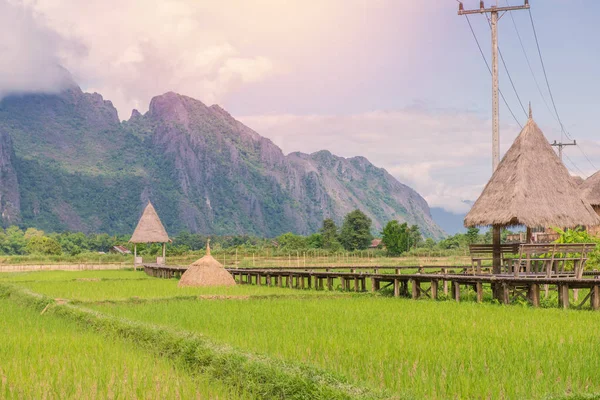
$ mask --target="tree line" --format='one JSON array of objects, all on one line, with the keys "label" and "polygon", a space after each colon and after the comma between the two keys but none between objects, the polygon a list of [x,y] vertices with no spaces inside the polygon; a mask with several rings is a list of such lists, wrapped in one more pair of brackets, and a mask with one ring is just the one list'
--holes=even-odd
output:
[{"label": "tree line", "polygon": [[[381,238],[376,247],[382,252],[391,256],[397,256],[411,250],[420,248],[442,250],[449,250],[465,248],[474,243],[491,243],[491,232],[481,233],[477,228],[470,228],[466,233],[450,236],[437,242],[430,238],[424,239],[417,226],[393,220],[388,222],[381,232],[374,232],[371,219],[359,209],[346,214],[340,227],[331,219],[325,219],[318,232],[305,236],[287,232],[275,238],[261,238],[247,235],[219,236],[196,234],[183,231],[172,237],[173,242],[167,247],[169,256],[205,249],[207,238],[211,237],[211,246],[216,249],[229,250],[237,249],[248,252],[270,250],[273,254],[299,251],[322,250],[330,252],[359,251],[370,248],[375,237]],[[114,246],[121,245],[131,250],[133,245],[128,243],[130,235],[86,234],[79,232],[48,233],[34,228],[22,229],[16,226],[10,226],[4,230],[0,228],[0,255],[78,255],[84,253],[108,253]],[[158,254],[161,250],[159,245],[138,245],[138,252],[143,255]],[[503,237],[510,232],[504,230]]]}]

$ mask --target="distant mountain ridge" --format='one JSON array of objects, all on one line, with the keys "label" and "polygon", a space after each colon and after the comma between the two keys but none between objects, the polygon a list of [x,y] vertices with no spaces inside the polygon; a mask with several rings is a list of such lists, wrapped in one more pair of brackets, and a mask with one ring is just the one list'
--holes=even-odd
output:
[{"label": "distant mountain ridge", "polygon": [[417,192],[399,182],[383,169],[375,167],[364,157],[342,158],[323,150],[312,154],[292,153],[286,156],[276,145],[235,119],[218,105],[208,106],[197,100],[170,92],[152,99],[148,112],[143,115],[135,110],[128,121],[120,122],[115,108],[98,94],[83,93],[77,86],[56,95],[41,94],[9,97],[0,101],[0,207],[3,225],[18,223],[50,231],[73,230],[88,232],[131,233],[145,203],[151,199],[170,234],[185,230],[207,234],[249,234],[272,237],[288,231],[305,234],[317,231],[324,218],[332,218],[339,223],[347,212],[359,207],[372,219],[377,231],[391,218],[419,225],[425,235],[439,239],[444,233],[432,219],[427,203]]}]

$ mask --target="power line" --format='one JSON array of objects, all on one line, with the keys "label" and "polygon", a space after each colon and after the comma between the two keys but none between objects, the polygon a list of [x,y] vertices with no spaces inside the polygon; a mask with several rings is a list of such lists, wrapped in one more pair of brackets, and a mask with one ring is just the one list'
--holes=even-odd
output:
[{"label": "power line", "polygon": [[[573,140],[569,133],[565,129],[557,109],[551,89],[547,75],[546,71],[545,66],[541,52],[533,18],[531,11],[529,8],[529,14],[532,27],[541,64],[551,101],[559,123],[561,128],[561,136],[563,132],[569,140]],[[590,159],[581,147],[582,146],[577,145],[577,147],[586,159],[595,170],[597,169]]]},{"label": "power line", "polygon": [[[477,38],[473,28],[467,15],[465,15],[465,17],[467,21],[474,39],[475,39],[478,48],[483,59],[490,74],[491,76],[492,72],[491,69],[487,60],[483,52],[479,42]],[[516,117],[505,98],[501,90],[499,88],[499,93],[504,103],[515,121],[521,128],[522,129],[523,127]]]},{"label": "power line", "polygon": [[587,179],[587,174],[582,171],[566,154],[563,154],[566,158],[575,168],[576,169],[586,178],[583,179]]},{"label": "power line", "polygon": [[577,144],[577,147],[584,156],[586,159],[594,169],[596,171],[598,170],[587,155],[579,144]]},{"label": "power line", "polygon": [[557,118],[561,128],[561,132],[565,133],[568,139],[573,140],[567,133],[564,128],[563,124],[557,109],[551,89],[546,71],[540,47],[534,22],[531,11],[529,8],[529,14],[531,22],[537,49],[541,64],[545,80],[548,90],[553,107]]},{"label": "power line", "polygon": [[501,51],[499,46],[498,50],[501,60],[503,64],[508,77],[516,96],[519,103],[526,117],[528,116],[528,114],[521,100],[511,76],[507,66],[504,59]]},{"label": "power line", "polygon": [[[559,122],[555,115],[550,108],[546,99],[546,97],[543,93],[534,72],[530,61],[526,51],[520,34],[515,20],[512,11],[508,11],[510,16],[518,38],[521,48],[526,60],[527,64],[536,86],[539,93],[543,101],[551,116],[558,122]],[[508,7],[509,5],[508,0],[504,0]]]}]

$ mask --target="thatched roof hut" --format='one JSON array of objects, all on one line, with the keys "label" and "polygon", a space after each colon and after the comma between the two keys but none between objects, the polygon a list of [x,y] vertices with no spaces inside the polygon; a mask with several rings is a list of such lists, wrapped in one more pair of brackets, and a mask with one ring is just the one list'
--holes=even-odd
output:
[{"label": "thatched roof hut", "polygon": [[570,174],[556,154],[536,123],[530,118],[498,166],[482,193],[465,218],[464,225],[468,227],[490,225],[500,227],[523,225],[530,227],[574,227],[580,225],[588,226],[600,224],[600,218],[594,211],[589,203],[583,199]]},{"label": "thatched roof hut", "polygon": [[210,247],[207,242],[207,254],[190,265],[186,272],[182,275],[178,285],[180,287],[195,287],[218,286],[234,286],[236,283],[233,277],[228,271],[224,269],[223,265],[210,255]]},{"label": "thatched roof hut", "polygon": [[588,178],[579,186],[582,197],[588,202],[595,208],[600,208],[600,170]]},{"label": "thatched roof hut", "polygon": [[168,235],[155,209],[149,201],[130,240],[131,243],[165,243],[170,242]]}]

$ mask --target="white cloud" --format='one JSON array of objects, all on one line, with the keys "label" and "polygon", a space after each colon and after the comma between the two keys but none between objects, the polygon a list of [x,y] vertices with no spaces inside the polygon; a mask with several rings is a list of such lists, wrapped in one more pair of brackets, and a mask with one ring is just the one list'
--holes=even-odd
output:
[{"label": "white cloud", "polygon": [[237,44],[241,39],[242,32],[234,31],[233,35],[225,34],[225,27],[215,25],[211,18],[216,12],[217,5],[187,0],[105,0],[100,2],[63,0],[13,0],[0,0],[0,24],[7,29],[0,40],[3,49],[8,48],[8,58],[3,54],[0,70],[0,95],[8,90],[55,91],[60,89],[60,64],[69,70],[84,90],[97,91],[114,103],[123,119],[128,118],[133,107],[145,112],[152,97],[168,91],[174,91],[200,99],[208,103],[218,102],[225,95],[248,83],[259,81],[276,70],[276,65],[269,57],[242,51]]},{"label": "white cloud", "polygon": [[[443,208],[450,212],[463,213],[471,207],[463,201],[477,199],[491,175],[491,121],[477,113],[450,109],[428,109],[426,104],[393,111],[378,111],[349,115],[264,115],[239,117],[240,120],[263,135],[269,137],[286,152],[300,151],[309,153],[324,149],[343,157],[364,156],[377,166],[383,167],[400,181],[412,187],[425,197],[430,206]],[[564,162],[572,174],[586,177],[596,172],[579,149],[571,148]],[[520,127],[514,124],[501,125],[501,157],[506,151],[520,131]],[[596,160],[600,152],[600,141],[585,140],[580,143],[591,160]],[[551,127],[541,126],[549,138],[560,134]],[[579,167],[574,168],[572,161]]]},{"label": "white cloud", "polygon": [[71,84],[71,79],[67,71],[61,68],[62,56],[68,56],[75,59],[82,55],[82,48],[77,41],[69,41],[46,26],[45,21],[35,16],[30,9],[23,7],[17,2],[0,1],[0,98],[11,93],[46,92],[57,92]]},{"label": "white cloud", "polygon": [[[475,200],[491,175],[490,121],[475,113],[452,110],[428,110],[422,107],[411,107],[402,110],[388,111],[377,111],[352,115],[276,115],[240,117],[240,120],[258,132],[270,138],[286,152],[296,151],[311,152],[327,149],[336,154],[347,157],[362,155],[378,166],[386,168],[390,173],[422,194],[431,206],[441,207],[453,212],[464,212],[469,208],[462,200]],[[518,127],[509,125],[502,128],[502,151],[506,150],[519,131]]]}]

